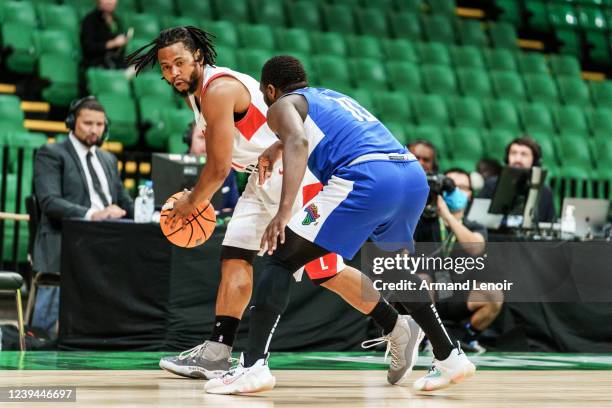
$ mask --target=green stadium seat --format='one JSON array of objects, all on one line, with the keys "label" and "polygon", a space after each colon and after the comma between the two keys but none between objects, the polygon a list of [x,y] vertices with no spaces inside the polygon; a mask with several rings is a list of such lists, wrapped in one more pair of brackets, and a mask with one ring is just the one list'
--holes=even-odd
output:
[{"label": "green stadium seat", "polygon": [[353,34],[357,32],[350,7],[342,4],[330,4],[332,5],[324,4],[321,9],[325,27],[327,31],[338,32],[345,34]]},{"label": "green stadium seat", "polygon": [[[398,10],[402,11],[406,11],[416,13],[420,12],[422,10],[423,2],[422,0],[395,0],[395,4]],[[372,2],[373,4],[378,3],[376,2]]]},{"label": "green stadium seat", "polygon": [[136,99],[138,99],[149,96],[154,96],[161,100],[165,101],[165,104],[172,103],[174,99],[174,93],[171,86],[170,86],[164,81],[160,81],[160,75],[156,72],[144,72],[135,77],[132,82],[133,83],[134,95]]},{"label": "green stadium seat", "polygon": [[422,26],[426,37],[429,41],[450,44],[455,43],[456,39],[453,24],[451,19],[444,15],[425,15],[421,17]]},{"label": "green stadium seat", "polygon": [[549,111],[546,104],[537,102],[535,103],[523,103],[518,106],[519,117],[520,117],[524,130],[529,133],[534,132],[546,132],[550,134],[554,133],[554,125]]},{"label": "green stadium seat", "polygon": [[278,45],[278,49],[283,52],[293,53],[294,52],[307,54],[312,52],[313,48],[310,37],[307,30],[300,28],[292,28],[288,29],[276,29],[276,42]]},{"label": "green stadium seat", "polygon": [[516,136],[516,134],[510,130],[498,128],[492,128],[483,138],[485,149],[486,156],[503,161],[505,154],[505,150],[508,145]]},{"label": "green stadium seat", "polygon": [[430,12],[434,14],[442,14],[451,16],[456,13],[456,7],[455,0],[427,0],[429,7]]},{"label": "green stadium seat", "polygon": [[513,132],[517,134],[520,129],[518,115],[515,106],[510,100],[489,100],[484,102],[483,103],[483,109],[490,129],[504,129]]},{"label": "green stadium seat", "polygon": [[598,6],[582,6],[578,8],[578,17],[581,27],[587,30],[605,30],[607,27],[607,20],[602,8]]},{"label": "green stadium seat", "polygon": [[2,37],[3,47],[11,50],[9,54],[5,58],[5,63],[7,68],[14,72],[28,74],[33,73],[35,68],[36,58],[36,50],[34,46],[32,34],[34,29],[24,29],[24,24],[17,22],[4,22],[0,28]]},{"label": "green stadium seat", "polygon": [[478,21],[471,19],[458,19],[456,23],[456,30],[461,43],[461,44],[479,47],[486,47],[488,44],[488,39],[480,21]]},{"label": "green stadium seat", "polygon": [[313,67],[320,82],[330,88],[334,89],[338,87],[346,87],[350,86],[350,78],[348,66],[345,59],[341,57],[337,57],[329,55],[319,55],[312,58]]},{"label": "green stadium seat", "polygon": [[128,98],[124,95],[112,93],[97,94],[97,98],[104,107],[107,115],[112,124],[112,129],[110,135],[110,140],[121,142],[125,147],[132,147],[136,145],[138,141],[137,117],[134,102],[131,98]]},{"label": "green stadium seat", "polygon": [[[396,3],[400,3],[403,1],[389,0],[380,0],[376,1],[360,0],[362,1],[356,0],[347,0],[350,1],[354,1],[364,7],[372,8],[376,8],[383,11],[390,11],[395,9],[399,5]],[[335,3],[347,1],[345,0],[334,0]]]},{"label": "green stadium seat", "polygon": [[457,93],[457,86],[454,73],[450,67],[443,65],[423,65],[421,68],[421,74],[425,88],[428,93],[440,94],[445,95]]},{"label": "green stadium seat", "polygon": [[388,39],[382,41],[382,45],[384,50],[384,53],[387,60],[396,61],[415,62],[417,61],[417,57],[416,53],[412,44],[409,40],[403,39]]},{"label": "green stadium seat", "polygon": [[384,125],[389,131],[396,139],[399,143],[405,146],[408,141],[408,138],[406,132],[405,127],[402,122],[398,122],[384,121]]},{"label": "green stadium seat", "polygon": [[[133,13],[138,12],[138,7],[137,0],[122,0],[117,2],[116,10],[119,15],[122,15],[126,13]],[[88,2],[81,1],[78,0],[73,3],[86,3],[89,5],[89,12],[94,8],[94,5]],[[69,1],[63,0],[64,5],[70,2]]]},{"label": "green stadium seat", "polygon": [[612,109],[608,108],[596,108],[587,112],[587,116],[589,125],[591,132],[594,136],[605,136],[610,137],[612,134]]},{"label": "green stadium seat", "polygon": [[572,29],[556,29],[555,32],[556,39],[559,44],[559,52],[562,54],[567,54],[576,56],[580,56],[582,52],[582,47],[581,42],[577,34],[576,30]]},{"label": "green stadium seat", "polygon": [[[186,151],[186,147],[181,137],[187,129],[188,124],[192,122],[194,118],[192,111],[188,109],[164,109],[160,114],[160,119],[153,123],[153,127],[145,134],[145,140],[148,144],[158,146],[166,140],[166,147],[170,153],[178,153],[182,154]],[[157,147],[155,149],[164,149],[163,145],[161,148]]]},{"label": "green stadium seat", "polygon": [[480,129],[485,127],[485,117],[480,103],[478,99],[473,97],[456,97],[447,99],[447,107],[452,124],[456,127],[468,127]]},{"label": "green stadium seat", "polygon": [[176,0],[176,4],[179,15],[188,17],[192,17],[200,19],[213,20],[213,12],[209,1],[178,0]]},{"label": "green stadium seat", "polygon": [[[331,1],[328,1],[328,3],[338,4],[352,8],[356,8],[361,6],[361,0],[335,0]],[[325,1],[320,1],[321,4],[325,4]],[[383,0],[383,7],[385,2]]]},{"label": "green stadium seat", "polygon": [[378,38],[371,36],[365,36],[347,36],[345,37],[348,50],[349,56],[363,58],[369,58],[382,59],[383,53],[382,46]]},{"label": "green stadium seat", "polygon": [[216,15],[219,20],[229,21],[235,23],[245,23],[249,22],[249,9],[247,0],[234,0],[230,1],[222,0],[212,0],[212,4]]},{"label": "green stadium seat", "polygon": [[486,71],[484,70],[472,68],[460,68],[456,70],[458,85],[461,93],[466,96],[472,96],[482,98],[486,98],[492,96],[492,87]]},{"label": "green stadium seat", "polygon": [[597,178],[600,180],[605,180],[612,181],[612,138],[606,137],[608,138],[595,138],[592,142],[592,157],[598,168],[597,171]]},{"label": "green stadium seat", "polygon": [[421,78],[419,70],[415,64],[408,62],[391,61],[386,64],[388,80],[390,85],[394,90],[406,93],[420,93],[422,90]]},{"label": "green stadium seat", "polygon": [[239,41],[238,39],[238,35],[235,24],[228,21],[214,21],[203,25],[202,28],[207,31],[215,35],[215,45],[222,45],[230,47],[238,48]]},{"label": "green stadium seat", "polygon": [[560,99],[566,104],[579,105],[590,105],[590,97],[588,88],[584,80],[580,77],[568,76],[570,77],[562,76],[556,77],[559,90]]},{"label": "green stadium seat", "polygon": [[145,39],[140,39],[132,38],[127,44],[125,54],[128,55],[148,44],[150,43],[150,41]]},{"label": "green stadium seat", "polygon": [[274,35],[271,27],[267,25],[260,25],[242,24],[238,26],[238,34],[241,45],[243,48],[256,49],[275,50],[276,46],[275,45]]},{"label": "green stadium seat", "polygon": [[419,43],[417,46],[417,51],[419,55],[420,62],[424,64],[433,64],[450,65],[450,57],[448,49],[444,44],[433,42],[429,43]]},{"label": "green stadium seat", "polygon": [[605,81],[590,81],[590,89],[593,102],[597,107],[603,107],[612,108],[612,80],[607,80]]},{"label": "green stadium seat", "polygon": [[[142,7],[148,12],[157,16],[168,15],[174,15],[175,13],[173,0],[146,0],[146,7]],[[204,16],[199,16],[197,17],[201,18]],[[121,1],[118,2],[121,3]]]},{"label": "green stadium seat", "polygon": [[130,89],[129,82],[127,79],[123,70],[109,70],[98,68],[91,68],[87,71],[88,89],[91,95],[97,95],[102,93],[113,94],[123,96],[130,96]]},{"label": "green stadium seat", "polygon": [[184,16],[165,15],[161,15],[159,19],[160,25],[160,29],[163,30],[170,28],[182,26],[196,26],[196,27],[200,26],[200,21],[194,17]]},{"label": "green stadium seat", "polygon": [[556,84],[551,77],[545,74],[527,74],[523,76],[525,82],[527,94],[531,102],[541,102],[554,104],[558,103],[559,98],[558,97]]},{"label": "green stadium seat", "polygon": [[[158,151],[164,151],[168,143],[168,138],[172,135],[165,128],[161,128],[155,125],[161,122],[162,113],[172,107],[165,98],[154,95],[146,95],[138,100],[138,104],[140,115],[140,123],[151,127],[149,127],[144,135],[144,139],[147,146]],[[183,151],[186,149],[183,146]]]},{"label": "green stadium seat", "polygon": [[556,137],[550,133],[538,131],[534,131],[529,134],[540,146],[542,154],[542,160],[544,167],[548,168],[551,164],[554,166],[557,162],[557,158],[556,149],[554,141]]},{"label": "green stadium seat", "polygon": [[349,61],[349,68],[351,75],[353,86],[363,88],[375,90],[386,90],[387,86],[387,81],[385,69],[381,61],[381,60],[364,58],[355,58]]},{"label": "green stadium seat", "polygon": [[581,107],[573,105],[567,105],[565,106],[555,106],[551,108],[552,115],[558,132],[560,134],[568,133],[573,134],[581,134],[585,135],[589,133],[587,122],[583,111]]},{"label": "green stadium seat", "polygon": [[544,55],[537,53],[534,52],[530,53],[522,53],[518,54],[517,60],[520,71],[524,74],[548,74],[548,66]]},{"label": "green stadium seat", "polygon": [[311,30],[320,31],[322,28],[322,20],[320,16],[318,8],[309,1],[303,0],[290,3],[287,7],[287,12],[289,20],[292,26],[306,29],[310,31]]},{"label": "green stadium seat", "polygon": [[378,37],[387,37],[389,34],[387,28],[387,24],[384,11],[376,8],[369,8],[361,9],[357,8],[355,12],[355,17],[359,31],[363,35],[368,35]]},{"label": "green stadium seat", "polygon": [[548,14],[550,23],[555,27],[578,27],[579,21],[576,15],[573,6],[568,2],[563,3],[552,3],[548,5]]},{"label": "green stadium seat", "polygon": [[585,33],[586,37],[586,41],[589,47],[589,58],[594,62],[602,64],[609,64],[610,59],[612,54],[610,40],[610,34],[607,32],[596,32],[587,30]]},{"label": "green stadium seat", "polygon": [[517,49],[518,45],[518,39],[515,27],[512,24],[504,22],[500,22],[491,25],[489,29],[489,33],[491,40],[492,45],[497,48]]},{"label": "green stadium seat", "polygon": [[509,50],[505,49],[485,49],[483,52],[483,56],[486,64],[489,69],[493,71],[517,71],[517,65],[514,53]]},{"label": "green stadium seat", "polygon": [[160,33],[160,27],[157,18],[154,14],[135,13],[133,14],[124,14],[125,26],[134,28],[134,38],[142,39],[151,41]]},{"label": "green stadium seat", "polygon": [[522,23],[521,4],[515,0],[496,0],[495,2],[497,7],[500,9],[500,14],[498,18],[501,21],[506,21],[511,23],[515,26],[520,26]]},{"label": "green stadium seat", "polygon": [[78,58],[77,48],[75,42],[68,32],[57,30],[38,30],[33,33],[33,42],[37,55],[46,54],[51,54],[62,55],[68,58]]},{"label": "green stadium seat", "polygon": [[584,178],[585,174],[589,179],[593,172],[590,170],[594,167],[590,155],[588,143],[577,143],[577,140],[580,140],[580,135],[570,135],[569,134],[560,136],[559,142],[557,145],[557,149],[560,161],[562,162],[561,173],[562,177],[571,178]]},{"label": "green stadium seat", "polygon": [[448,113],[442,96],[436,95],[414,95],[412,102],[413,111],[416,119],[419,125],[430,125],[440,127],[448,126]]},{"label": "green stadium seat", "polygon": [[77,14],[73,7],[68,5],[50,4],[41,4],[38,8],[38,14],[42,29],[53,29],[67,31],[72,36],[77,36],[80,29],[80,25]]},{"label": "green stadium seat", "polygon": [[22,28],[28,27],[33,28],[37,25],[36,13],[32,3],[25,1],[7,1],[0,5],[2,9],[2,13],[0,13],[2,17],[2,24],[13,23],[21,24]]},{"label": "green stadium seat", "polygon": [[517,101],[521,101],[525,99],[525,90],[521,78],[517,73],[505,71],[492,71],[490,76],[494,91],[498,98],[503,98]]},{"label": "green stadium seat", "polygon": [[258,80],[259,80],[261,74],[261,70],[267,60],[274,56],[275,52],[271,50],[249,49],[243,49],[236,53],[238,68],[239,71],[249,75]]},{"label": "green stadium seat", "polygon": [[374,95],[373,100],[374,103],[376,116],[385,123],[390,122],[401,122],[405,123],[411,119],[410,105],[404,93],[396,92],[379,92]]},{"label": "green stadium seat", "polygon": [[24,113],[21,109],[20,105],[20,101],[18,97],[13,95],[0,95],[0,129],[3,131],[23,130]]},{"label": "green stadium seat", "polygon": [[529,16],[529,26],[538,30],[547,31],[549,27],[548,13],[547,4],[539,0],[525,0],[524,3],[526,12]]},{"label": "green stadium seat", "polygon": [[417,140],[423,140],[427,141],[431,143],[435,146],[438,156],[445,157],[448,155],[447,150],[447,144],[445,139],[443,130],[439,127],[435,125],[422,125],[414,128],[413,132],[408,138],[409,142],[413,142]]},{"label": "green stadium seat", "polygon": [[356,88],[351,90],[351,91],[348,95],[354,99],[363,107],[367,109],[371,113],[375,112],[375,109],[373,100],[373,96],[372,91],[360,88]]},{"label": "green stadium seat", "polygon": [[460,127],[451,130],[446,139],[448,143],[450,151],[452,152],[453,162],[467,163],[460,167],[464,168],[468,165],[467,170],[474,168],[479,159],[483,156],[485,150],[478,129],[467,127]]},{"label": "green stadium seat", "polygon": [[253,14],[254,21],[259,24],[267,24],[273,27],[287,26],[288,22],[284,14],[283,0],[272,1],[264,0],[250,0],[251,9]]},{"label": "green stadium seat", "polygon": [[392,33],[397,38],[403,38],[415,41],[421,40],[421,34],[418,14],[411,12],[402,12],[398,13],[393,13],[389,15],[389,21]]},{"label": "green stadium seat", "polygon": [[53,105],[62,106],[68,106],[70,102],[78,97],[79,91],[78,75],[79,69],[77,60],[73,58],[67,58],[65,54],[61,54],[45,53],[40,56],[38,64],[38,77],[49,81],[51,83],[41,91],[43,99]]},{"label": "green stadium seat", "polygon": [[333,32],[314,32],[311,34],[312,44],[313,44],[315,53],[319,54],[343,57],[348,54],[347,45],[344,38],[341,34]]},{"label": "green stadium seat", "polygon": [[570,55],[551,55],[549,58],[549,62],[552,69],[555,75],[574,76],[581,76],[581,68],[579,60],[575,57]]},{"label": "green stadium seat", "polygon": [[476,68],[480,69],[484,68],[484,61],[481,53],[479,48],[475,46],[471,45],[466,45],[462,46],[456,46],[450,47],[450,55],[452,63],[455,67]]}]

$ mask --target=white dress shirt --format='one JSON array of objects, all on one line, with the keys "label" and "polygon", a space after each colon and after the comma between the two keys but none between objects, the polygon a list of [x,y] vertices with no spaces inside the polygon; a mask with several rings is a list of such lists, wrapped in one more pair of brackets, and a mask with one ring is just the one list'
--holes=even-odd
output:
[{"label": "white dress shirt", "polygon": [[92,166],[97,175],[108,203],[112,203],[112,199],[110,191],[109,183],[101,163],[96,155],[97,146],[93,146],[89,148],[82,144],[70,131],[69,138],[78,155],[82,167],[86,177],[90,200],[91,205],[85,216],[85,219],[90,220],[93,213],[105,208],[103,203],[94,188],[86,157],[88,152],[92,151]]}]

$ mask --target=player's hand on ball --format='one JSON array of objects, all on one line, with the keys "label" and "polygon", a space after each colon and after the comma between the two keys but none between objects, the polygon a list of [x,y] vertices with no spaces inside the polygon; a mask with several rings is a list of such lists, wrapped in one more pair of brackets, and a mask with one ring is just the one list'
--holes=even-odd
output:
[{"label": "player's hand on ball", "polygon": [[193,213],[196,208],[195,204],[191,202],[190,198],[191,196],[191,192],[185,189],[182,195],[179,199],[175,201],[173,207],[171,211],[166,218],[166,224],[169,224],[172,229],[179,222],[185,225],[189,216]]},{"label": "player's hand on ball", "polygon": [[267,247],[267,252],[270,256],[277,249],[277,243],[284,244],[285,240],[285,228],[291,218],[291,214],[279,211],[276,215],[270,222],[265,231],[261,240],[260,248],[263,252]]},{"label": "player's hand on ball", "polygon": [[258,158],[259,180],[259,185],[261,185],[271,176],[274,165],[277,161],[281,158],[283,149],[283,145],[281,141],[277,141],[266,149]]}]

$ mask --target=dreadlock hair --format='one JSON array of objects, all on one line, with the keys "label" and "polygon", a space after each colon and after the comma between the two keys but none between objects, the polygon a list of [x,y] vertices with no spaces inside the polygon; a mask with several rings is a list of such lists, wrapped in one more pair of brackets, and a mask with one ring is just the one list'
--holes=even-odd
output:
[{"label": "dreadlock hair", "polygon": [[182,42],[187,49],[194,53],[200,51],[200,56],[206,64],[215,65],[215,59],[217,55],[212,42],[213,35],[193,26],[172,27],[161,32],[155,40],[129,54],[126,58],[127,65],[134,65],[137,74],[149,66],[153,67],[157,62],[157,55],[159,50],[176,43]]},{"label": "dreadlock hair", "polygon": [[294,90],[308,86],[307,76],[302,64],[297,58],[286,55],[282,55],[273,57],[264,64],[261,75],[261,81],[264,86],[270,84],[284,92],[290,92]]}]

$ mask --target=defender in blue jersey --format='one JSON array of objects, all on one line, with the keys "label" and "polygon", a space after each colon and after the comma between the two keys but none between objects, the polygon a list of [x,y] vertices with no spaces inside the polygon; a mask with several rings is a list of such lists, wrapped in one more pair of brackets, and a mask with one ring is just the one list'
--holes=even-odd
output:
[{"label": "defender in blue jersey", "polygon": [[[247,350],[238,366],[219,379],[209,381],[205,387],[207,392],[220,393],[253,392],[270,388],[275,383],[266,364],[271,337],[289,298],[289,284],[292,271],[311,261],[333,251],[351,259],[368,238],[387,251],[413,250],[413,231],[425,206],[429,190],[425,175],[419,163],[373,115],[348,96],[326,89],[309,88],[303,67],[297,59],[289,56],[271,58],[264,66],[260,83],[266,102],[270,107],[267,113],[268,125],[281,139],[263,154],[259,161],[259,175],[262,182],[269,174],[275,161],[282,155],[284,173],[281,200],[277,215],[270,222],[262,239],[262,249],[267,251],[263,272],[255,290]],[[435,358],[430,371],[414,383],[416,390],[429,391],[444,388],[472,375],[476,368],[449,338],[426,291],[414,291],[414,300],[400,305],[423,330],[432,344]],[[321,182],[324,188],[297,213],[290,213],[307,166]],[[408,273],[405,278],[419,287],[420,277]],[[377,305],[369,314],[373,316],[385,307]],[[357,285],[361,283],[347,281],[346,285]],[[386,304],[383,298],[378,305]]]}]

